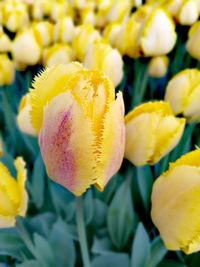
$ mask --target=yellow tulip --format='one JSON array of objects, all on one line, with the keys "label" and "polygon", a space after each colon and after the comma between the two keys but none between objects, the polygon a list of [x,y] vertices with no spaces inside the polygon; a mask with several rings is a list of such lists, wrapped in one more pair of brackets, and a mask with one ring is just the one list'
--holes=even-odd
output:
[{"label": "yellow tulip", "polygon": [[101,40],[102,37],[101,36],[99,32],[92,27],[92,25],[87,24],[83,24],[85,25],[78,26],[75,31],[75,34],[73,40],[73,48],[75,53],[76,59],[82,62],[83,62],[87,50],[91,44],[95,41]]},{"label": "yellow tulip", "polygon": [[200,228],[200,204],[199,200],[200,190],[200,150],[198,149],[183,156],[175,162],[170,164],[169,169],[159,177],[153,185],[152,200],[152,205],[151,216],[154,223],[158,229],[167,249],[172,250],[182,250],[187,254],[189,254],[200,250],[200,238],[199,234]]},{"label": "yellow tulip", "polygon": [[166,75],[169,63],[169,58],[166,56],[156,56],[158,57],[153,57],[150,61],[148,66],[148,70],[149,76],[157,78],[160,78]]},{"label": "yellow tulip", "polygon": [[143,104],[137,107],[127,114],[125,118],[126,130],[126,136],[125,157],[135,165],[140,166],[147,164],[153,165],[157,162],[164,156],[168,153],[176,146],[180,139],[182,135],[184,129],[185,123],[185,119],[179,118],[174,117],[171,109],[169,104],[165,102],[159,101],[161,102],[150,102]]},{"label": "yellow tulip", "polygon": [[11,51],[12,43],[10,39],[7,34],[4,33],[2,28],[0,24],[0,53],[4,53],[9,52]]},{"label": "yellow tulip", "polygon": [[30,116],[31,104],[30,106],[29,99],[29,94],[28,94],[23,97],[22,98],[20,102],[17,119],[18,126],[20,129],[22,131],[27,134],[34,136],[38,135],[37,134],[31,123]]},{"label": "yellow tulip", "polygon": [[169,102],[171,106],[174,113],[177,114],[182,114],[187,118],[188,122],[199,122],[200,120],[200,107],[199,103],[200,99],[200,72],[196,69],[189,69],[182,71],[173,77],[169,82],[166,89],[165,100]]},{"label": "yellow tulip", "polygon": [[191,25],[197,21],[199,16],[198,4],[196,0],[185,0],[182,5],[179,11],[177,16],[178,20],[181,25]]},{"label": "yellow tulip", "polygon": [[18,33],[15,38],[13,42],[12,51],[13,56],[14,60],[20,63],[27,65],[34,65],[38,63],[41,57],[41,48],[34,35],[33,31],[32,31],[28,29]]},{"label": "yellow tulip", "polygon": [[11,84],[14,80],[15,74],[15,70],[13,61],[9,59],[8,55],[6,54],[0,54],[0,86],[7,85]]},{"label": "yellow tulip", "polygon": [[93,9],[89,8],[81,10],[80,14],[81,18],[81,24],[89,24],[93,26],[95,26],[96,22],[96,14],[95,14]]},{"label": "yellow tulip", "polygon": [[190,55],[194,58],[198,60],[200,60],[200,21],[197,21],[190,29],[189,34],[189,38],[186,45],[187,50]]},{"label": "yellow tulip", "polygon": [[119,41],[119,36],[122,26],[121,24],[117,23],[111,23],[109,24],[108,24],[105,28],[103,32],[103,36],[105,40],[107,40],[110,45],[114,47],[115,47],[119,46],[117,45]]},{"label": "yellow tulip", "polygon": [[71,43],[72,42],[75,30],[75,27],[73,21],[71,17],[65,17],[63,18],[58,20],[54,27],[54,41],[59,42],[67,43]]},{"label": "yellow tulip", "polygon": [[33,84],[33,88],[30,92],[30,103],[31,107],[30,114],[32,125],[39,134],[39,143],[42,155],[49,177],[69,190],[76,195],[81,195],[90,185],[95,185],[99,190],[103,190],[105,186],[110,179],[119,168],[123,159],[125,138],[124,111],[124,105],[121,92],[117,94],[117,98],[115,100],[115,90],[111,81],[99,71],[93,71],[84,69],[82,65],[78,63],[73,63],[66,65],[56,65],[46,70],[36,78]]},{"label": "yellow tulip", "polygon": [[86,54],[86,56],[84,62],[84,66],[89,69],[96,69],[104,72],[111,80],[114,84],[116,86],[121,82],[123,75],[123,62],[122,57],[118,51],[118,50],[112,48],[110,45],[103,42],[97,42],[92,45],[91,45]]},{"label": "yellow tulip", "polygon": [[73,12],[71,4],[68,1],[64,0],[54,1],[51,11],[51,14],[50,15],[52,20],[56,22],[60,19],[66,17],[67,15],[72,16],[73,16]]},{"label": "yellow tulip", "polygon": [[28,201],[28,197],[27,193],[25,189],[25,182],[27,178],[27,175],[25,167],[25,163],[21,157],[19,157],[15,160],[14,164],[16,168],[17,172],[17,180],[14,179],[9,172],[9,170],[2,164],[4,163],[0,163],[0,177],[1,175],[0,182],[0,227],[2,228],[11,227],[15,225],[16,216],[20,215],[24,217],[26,213]]},{"label": "yellow tulip", "polygon": [[33,23],[32,27],[33,33],[37,41],[40,45],[40,46],[45,47],[49,45],[53,42],[53,35],[54,25],[47,21],[43,21],[38,23]]},{"label": "yellow tulip", "polygon": [[47,48],[43,51],[43,64],[45,67],[49,67],[55,64],[66,64],[72,61],[74,56],[73,53],[72,49],[66,44],[56,44],[55,42],[55,44]]}]

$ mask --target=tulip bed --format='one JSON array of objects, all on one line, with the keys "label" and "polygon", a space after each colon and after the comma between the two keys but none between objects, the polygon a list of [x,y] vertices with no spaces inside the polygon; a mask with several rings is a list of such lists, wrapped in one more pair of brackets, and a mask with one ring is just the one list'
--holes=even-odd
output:
[{"label": "tulip bed", "polygon": [[109,267],[113,265],[117,267],[200,267],[200,261],[200,97],[200,24],[199,20],[200,4],[197,0],[170,1],[160,0],[135,1],[123,0],[96,1],[60,0],[6,0],[0,2],[0,267]]}]

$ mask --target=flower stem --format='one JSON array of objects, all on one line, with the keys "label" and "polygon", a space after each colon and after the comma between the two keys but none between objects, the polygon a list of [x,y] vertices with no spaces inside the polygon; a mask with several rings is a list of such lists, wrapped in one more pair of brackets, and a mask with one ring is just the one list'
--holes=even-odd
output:
[{"label": "flower stem", "polygon": [[76,197],[76,215],[77,227],[79,239],[81,251],[82,256],[83,264],[84,267],[91,267],[89,255],[87,242],[86,235],[84,219],[83,208],[83,204],[82,197]]}]

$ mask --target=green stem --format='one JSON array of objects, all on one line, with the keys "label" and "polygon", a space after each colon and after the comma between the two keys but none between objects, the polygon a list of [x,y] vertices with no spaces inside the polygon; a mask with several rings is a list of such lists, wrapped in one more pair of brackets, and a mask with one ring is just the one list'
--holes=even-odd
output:
[{"label": "green stem", "polygon": [[80,245],[82,257],[84,267],[91,267],[89,255],[87,242],[86,235],[84,219],[83,208],[83,204],[82,197],[76,197],[76,217],[78,233]]}]

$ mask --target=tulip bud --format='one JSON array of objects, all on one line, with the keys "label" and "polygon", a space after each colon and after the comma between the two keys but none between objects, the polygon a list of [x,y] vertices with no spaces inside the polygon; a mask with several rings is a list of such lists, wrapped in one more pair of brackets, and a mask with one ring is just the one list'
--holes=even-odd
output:
[{"label": "tulip bud", "polygon": [[189,33],[189,38],[186,45],[187,50],[190,55],[194,58],[198,60],[200,60],[200,21],[198,21],[190,28]]},{"label": "tulip bud", "polygon": [[[171,109],[169,104],[161,101],[159,102],[149,102],[141,105],[137,107],[127,114],[125,118],[126,128],[126,136],[125,157],[135,165],[138,166],[142,166],[146,164],[154,165],[158,161],[175,147],[179,141],[182,135],[184,129],[185,123],[185,119],[179,118],[174,117]],[[145,133],[148,128],[148,134]]]},{"label": "tulip bud", "polygon": [[181,7],[178,14],[178,20],[181,25],[191,25],[197,21],[198,20],[199,12],[197,2],[196,0],[187,0],[186,2],[185,0]]},{"label": "tulip bud", "polygon": [[117,45],[119,41],[119,35],[122,25],[120,24],[115,23],[111,23],[109,24],[108,24],[104,30],[103,35],[103,36],[108,42],[111,46],[116,47],[117,47]]},{"label": "tulip bud", "polygon": [[35,136],[37,135],[35,130],[32,125],[30,119],[30,114],[31,106],[29,102],[29,94],[25,95],[27,96],[22,97],[21,101],[20,102],[18,113],[17,120],[18,125],[21,131],[25,133],[30,135]]},{"label": "tulip bud", "polygon": [[66,64],[72,61],[73,59],[73,53],[71,48],[66,44],[55,44],[50,47],[46,48],[43,53],[43,64],[45,67],[49,67],[55,64]]},{"label": "tulip bud", "polygon": [[156,56],[158,57],[153,57],[150,61],[148,66],[148,70],[149,76],[157,78],[161,78],[166,75],[169,63],[169,58],[166,56]]},{"label": "tulip bud", "polygon": [[104,72],[111,80],[114,84],[116,86],[119,84],[122,79],[123,75],[123,62],[122,57],[118,51],[118,50],[114,49],[108,44],[101,42],[97,42],[90,46],[86,54],[86,56],[84,62],[84,66],[89,69],[96,69]]},{"label": "tulip bud", "polygon": [[27,175],[25,167],[25,163],[22,158],[18,157],[15,161],[14,164],[16,168],[17,172],[17,179],[15,180],[11,175],[6,167],[3,163],[0,163],[0,193],[1,197],[0,202],[0,227],[2,228],[11,227],[15,225],[16,217],[19,215],[24,217],[27,209],[28,200],[28,196],[26,191],[25,188],[25,182],[27,178]]},{"label": "tulip bud", "polygon": [[200,250],[200,242],[198,234],[200,230],[200,205],[199,201],[200,189],[200,150],[198,149],[183,156],[175,162],[170,164],[170,168],[156,180],[153,186],[152,197],[152,205],[151,216],[154,223],[158,229],[167,249],[172,250],[182,250],[187,254],[189,254]]},{"label": "tulip bud", "polygon": [[54,32],[54,41],[59,42],[67,43],[71,43],[74,35],[75,29],[72,18],[70,17],[65,17],[62,19],[58,20],[56,24],[55,23]]},{"label": "tulip bud", "polygon": [[13,62],[10,60],[7,54],[0,54],[0,86],[7,85],[11,84],[13,82],[15,75],[15,71]]},{"label": "tulip bud", "polygon": [[92,27],[92,26],[88,24],[84,24],[84,25],[79,26],[76,28],[74,37],[73,42],[73,48],[75,53],[76,59],[82,62],[83,61],[86,54],[86,52],[91,44],[95,41],[101,40],[101,36],[99,32]]},{"label": "tulip bud", "polygon": [[130,13],[132,6],[132,5],[130,0],[118,0],[111,6],[107,15],[107,21],[110,22],[116,22],[120,23],[127,20],[130,14]]},{"label": "tulip bud", "polygon": [[165,100],[169,102],[171,106],[174,113],[177,114],[183,114],[189,122],[199,122],[200,120],[200,107],[199,103],[200,99],[200,88],[199,84],[200,80],[200,72],[196,69],[189,69],[182,71],[173,77],[168,84],[166,89]]},{"label": "tulip bud", "polygon": [[18,32],[18,33],[13,42],[12,53],[15,61],[28,65],[34,65],[38,63],[40,59],[41,55],[41,48],[36,39],[32,31],[30,30],[26,30],[22,32]]},{"label": "tulip bud", "polygon": [[36,78],[33,84],[33,88],[30,92],[30,99],[31,109],[30,113],[32,125],[39,134],[39,143],[42,155],[49,177],[69,190],[76,195],[80,195],[89,187],[94,184],[99,190],[103,190],[105,186],[110,179],[119,168],[123,159],[125,138],[124,113],[124,105],[121,92],[117,94],[117,98],[115,100],[115,90],[113,84],[106,76],[99,72],[84,69],[81,64],[76,63],[72,63],[67,65],[56,65],[46,70]]},{"label": "tulip bud", "polygon": [[56,22],[60,19],[61,19],[67,16],[67,15],[71,16],[73,15],[72,8],[72,7],[69,2],[65,0],[62,0],[58,1],[54,2],[54,3],[51,10],[51,19]]},{"label": "tulip bud", "polygon": [[84,24],[89,24],[93,26],[95,26],[96,22],[96,16],[93,9],[88,8],[86,9],[81,10],[81,23]]},{"label": "tulip bud", "polygon": [[47,21],[41,21],[43,22],[35,23],[32,26],[32,28],[33,32],[36,39],[39,44],[44,47],[50,45],[52,43],[53,39],[53,24]]}]

